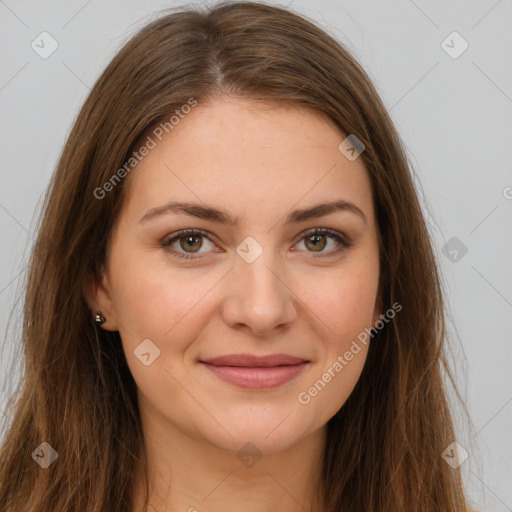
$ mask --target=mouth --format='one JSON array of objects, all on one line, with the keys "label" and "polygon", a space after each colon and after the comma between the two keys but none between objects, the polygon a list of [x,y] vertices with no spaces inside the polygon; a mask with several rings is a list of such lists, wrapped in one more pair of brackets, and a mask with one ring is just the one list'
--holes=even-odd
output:
[{"label": "mouth", "polygon": [[285,354],[276,354],[264,356],[256,356],[248,354],[234,354],[216,358],[201,360],[201,364],[219,378],[224,381],[245,389],[271,389],[279,387],[299,375],[311,361]]}]

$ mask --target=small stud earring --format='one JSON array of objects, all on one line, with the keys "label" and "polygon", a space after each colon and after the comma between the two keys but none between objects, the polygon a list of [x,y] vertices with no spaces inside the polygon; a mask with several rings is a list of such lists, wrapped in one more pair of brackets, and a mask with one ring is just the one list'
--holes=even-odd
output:
[{"label": "small stud earring", "polygon": [[106,320],[101,313],[102,312],[97,312],[95,317],[95,321],[97,325],[102,325]]}]

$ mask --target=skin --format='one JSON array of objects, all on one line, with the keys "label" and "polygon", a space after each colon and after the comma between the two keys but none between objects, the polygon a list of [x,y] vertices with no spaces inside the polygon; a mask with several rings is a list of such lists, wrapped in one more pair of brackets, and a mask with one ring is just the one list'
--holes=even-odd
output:
[{"label": "skin", "polygon": [[[252,100],[221,97],[193,109],[142,161],[128,177],[126,196],[109,243],[107,262],[99,281],[92,282],[88,301],[93,311],[101,311],[107,320],[101,328],[120,331],[126,357],[137,386],[151,485],[150,503],[159,511],[246,511],[251,512],[321,510],[322,504],[315,500],[314,491],[319,488],[319,467],[325,444],[327,421],[342,407],[360,377],[368,347],[360,344],[362,349],[306,406],[298,401],[298,395],[312,386],[351,345],[359,334],[378,320],[379,251],[370,183],[362,158],[350,161],[337,149],[345,135],[320,114],[302,107],[265,106]],[[283,353],[304,358],[311,362],[292,380],[273,390],[248,390],[223,382],[198,360],[234,353],[268,354]],[[222,209],[239,219],[234,226],[171,211],[140,222],[148,211],[171,201],[189,201]],[[291,211],[339,199],[352,202],[363,212],[365,219],[346,209],[296,223],[284,224],[284,219]],[[201,229],[212,235],[192,240],[192,260],[180,259],[161,246],[163,238],[186,228]],[[348,238],[353,245],[336,253],[341,244],[329,236],[320,237],[317,251],[310,235],[300,235],[309,228],[331,228]],[[237,254],[236,247],[250,235],[264,250],[251,264]],[[144,339],[151,339],[161,354],[147,367],[133,353]],[[236,453],[250,441],[262,456],[251,468],[241,462]],[[142,479],[136,478],[133,512],[141,510]],[[186,237],[171,244],[176,251],[187,254]]]}]

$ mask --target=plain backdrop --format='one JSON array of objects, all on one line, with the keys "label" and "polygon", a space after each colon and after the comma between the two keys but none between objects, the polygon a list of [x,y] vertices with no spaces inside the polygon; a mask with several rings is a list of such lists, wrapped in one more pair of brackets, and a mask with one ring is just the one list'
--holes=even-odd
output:
[{"label": "plain backdrop", "polygon": [[[461,407],[453,400],[459,442],[470,456],[461,466],[472,503],[484,511],[512,511],[512,443],[510,435],[512,420],[512,265],[512,57],[512,0],[450,1],[374,1],[294,0],[289,7],[310,17],[348,47],[371,76],[406,145],[435,245],[447,295],[453,352],[453,368],[473,422],[473,429],[465,427]],[[2,344],[0,368],[1,409],[17,381],[21,354],[19,342],[20,311],[24,272],[41,200],[76,114],[96,79],[120,46],[141,26],[158,16],[158,10],[183,4],[171,1],[152,0],[90,0],[52,1],[0,0],[0,40],[2,60],[0,72],[0,237],[0,323]],[[45,37],[45,51],[58,44],[51,56],[41,55],[41,37]],[[6,373],[14,363],[15,373]]]}]

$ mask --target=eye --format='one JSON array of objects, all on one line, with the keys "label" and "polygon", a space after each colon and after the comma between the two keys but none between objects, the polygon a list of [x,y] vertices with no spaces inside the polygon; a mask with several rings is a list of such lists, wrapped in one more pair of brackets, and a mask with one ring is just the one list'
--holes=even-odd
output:
[{"label": "eye", "polygon": [[[195,259],[197,258],[196,254],[201,254],[209,251],[198,251],[205,246],[202,240],[206,239],[213,247],[214,245],[206,233],[200,230],[194,229],[186,229],[163,239],[161,243],[162,247],[165,248],[175,256],[179,258],[190,259]],[[179,247],[174,247],[175,243]]]},{"label": "eye", "polygon": [[[318,253],[313,256],[318,256],[322,257],[337,254],[351,246],[352,244],[345,236],[338,232],[327,228],[313,228],[301,233],[301,239],[298,245],[303,244],[307,252]],[[329,244],[328,239],[334,240],[334,247],[329,250],[325,251],[324,250]]]},{"label": "eye", "polygon": [[[186,229],[166,237],[161,242],[161,246],[174,256],[184,259],[198,259],[202,253],[208,253],[208,244],[210,244],[210,249],[215,248],[215,244],[210,239],[207,232],[197,229]],[[303,242],[306,252],[313,253],[314,257],[321,257],[330,256],[337,254],[351,246],[352,244],[346,237],[337,231],[326,228],[312,228],[300,234],[299,244]],[[329,239],[333,242],[334,247],[328,250],[324,250],[329,244]],[[205,239],[207,243],[205,247],[204,243]]]}]

